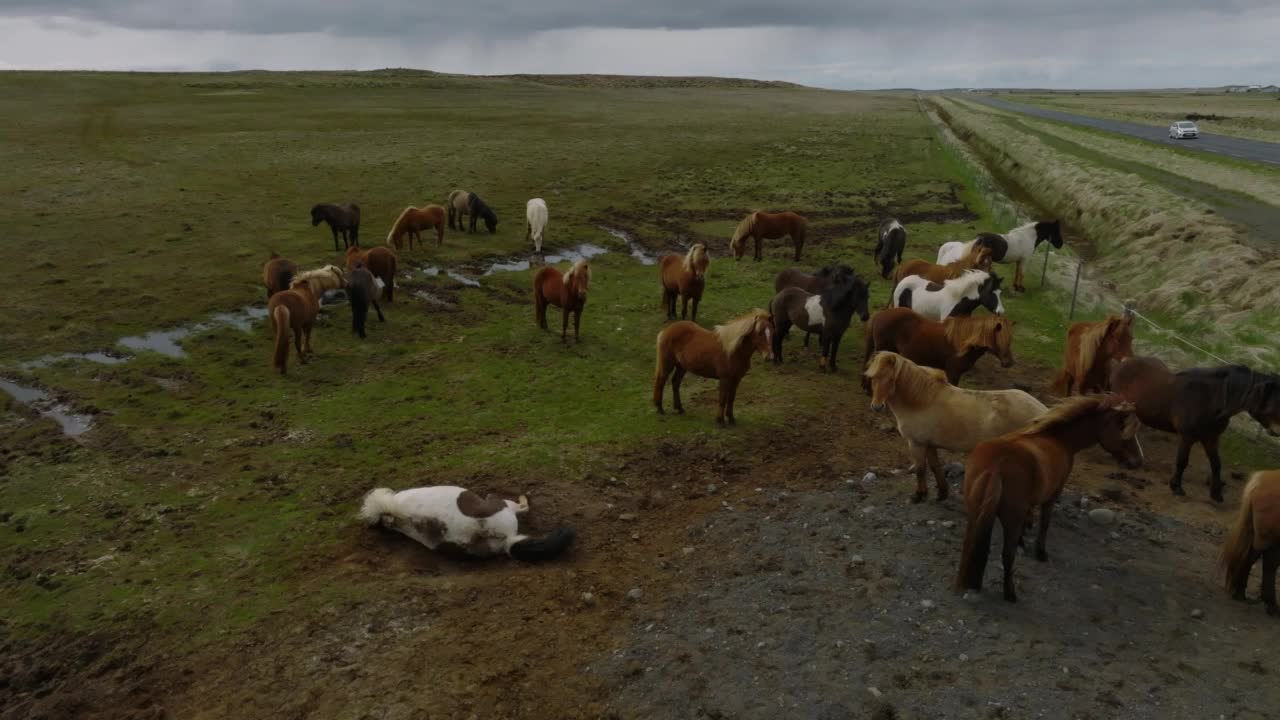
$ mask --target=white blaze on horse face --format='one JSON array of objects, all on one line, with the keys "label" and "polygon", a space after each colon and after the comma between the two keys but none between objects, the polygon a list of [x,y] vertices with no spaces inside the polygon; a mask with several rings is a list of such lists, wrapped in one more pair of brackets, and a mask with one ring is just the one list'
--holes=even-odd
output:
[{"label": "white blaze on horse face", "polygon": [[823,325],[823,311],[821,305],[821,296],[817,295],[813,295],[806,300],[805,305],[810,325]]}]

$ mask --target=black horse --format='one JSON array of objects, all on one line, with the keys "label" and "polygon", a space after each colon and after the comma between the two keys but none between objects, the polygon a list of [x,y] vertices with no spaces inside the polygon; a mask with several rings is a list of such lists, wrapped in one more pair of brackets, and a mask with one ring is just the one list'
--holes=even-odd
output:
[{"label": "black horse", "polygon": [[878,242],[873,253],[883,278],[889,278],[895,266],[901,263],[907,239],[906,229],[895,219],[887,219],[880,225]]},{"label": "black horse", "polygon": [[850,271],[836,275],[835,283],[815,295],[796,287],[784,288],[774,296],[769,305],[774,321],[773,351],[775,363],[782,363],[782,343],[793,325],[811,333],[819,333],[822,355],[819,366],[837,372],[837,359],[839,344],[855,313],[865,322],[869,319],[869,291],[867,283]]},{"label": "black horse", "polygon": [[323,221],[328,223],[333,235],[335,252],[339,252],[338,239],[340,232],[344,243],[344,247],[358,246],[358,230],[360,222],[360,210],[358,205],[354,203],[338,204],[322,203],[314,206],[311,210],[312,226],[317,226]]},{"label": "black horse", "polygon": [[[789,268],[782,271],[775,278],[775,291],[780,292],[785,289],[791,287],[799,288],[811,294],[818,294],[838,283],[856,277],[854,270],[848,265],[828,265],[811,274],[795,268]],[[806,332],[803,345],[808,348],[811,333]]]},{"label": "black horse", "polygon": [[477,220],[483,218],[486,226],[491,234],[495,233],[498,219],[494,211],[473,191],[470,195],[469,211],[470,217],[470,223],[469,232],[475,233],[476,229]]}]

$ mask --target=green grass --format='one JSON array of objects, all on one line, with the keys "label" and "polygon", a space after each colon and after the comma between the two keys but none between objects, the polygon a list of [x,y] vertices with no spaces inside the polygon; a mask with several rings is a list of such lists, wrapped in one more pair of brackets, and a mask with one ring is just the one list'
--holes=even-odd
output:
[{"label": "green grass", "polygon": [[1196,120],[1202,131],[1274,142],[1280,141],[1280,95],[1259,93],[1237,94],[1221,92],[1075,92],[1049,94],[1015,93],[1008,96],[1012,100],[1082,114],[1164,126],[1191,113],[1218,118]]}]

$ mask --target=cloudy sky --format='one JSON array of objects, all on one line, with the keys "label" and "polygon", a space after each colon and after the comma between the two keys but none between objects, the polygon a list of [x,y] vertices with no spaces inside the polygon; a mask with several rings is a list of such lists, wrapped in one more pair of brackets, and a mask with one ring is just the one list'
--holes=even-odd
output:
[{"label": "cloudy sky", "polygon": [[0,69],[228,70],[233,69],[366,69],[408,67],[463,73],[595,73],[721,75],[783,80],[834,88],[997,86],[1124,88],[1280,83],[1280,1],[1268,0],[797,0],[770,3],[753,0],[0,0]]}]

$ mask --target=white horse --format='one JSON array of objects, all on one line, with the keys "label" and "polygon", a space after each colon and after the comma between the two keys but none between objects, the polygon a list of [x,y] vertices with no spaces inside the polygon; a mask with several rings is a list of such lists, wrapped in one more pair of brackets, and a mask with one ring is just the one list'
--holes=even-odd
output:
[{"label": "white horse", "polygon": [[1024,291],[1023,280],[1023,261],[1030,259],[1041,242],[1048,241],[1055,248],[1061,248],[1063,244],[1059,220],[1028,223],[1013,229],[1004,234],[990,233],[982,233],[972,240],[967,242],[956,241],[945,243],[939,248],[937,264],[946,264],[967,256],[975,243],[991,248],[993,261],[1004,264],[1015,263],[1014,290]]},{"label": "white horse", "polygon": [[999,286],[1000,278],[992,273],[970,269],[959,277],[948,280],[942,285],[918,276],[907,276],[894,289],[891,304],[895,307],[908,307],[928,318],[939,321],[953,315],[969,315],[980,306],[985,307],[994,314],[1004,314]]},{"label": "white horse", "polygon": [[518,515],[528,511],[528,500],[522,495],[517,503],[492,496],[484,497],[458,486],[430,486],[395,492],[386,488],[375,489],[365,496],[359,517],[370,526],[381,525],[401,533],[433,550],[440,549],[452,550],[479,557],[490,557],[505,553],[518,560],[535,561],[553,558],[565,550],[575,539],[573,529],[561,528],[541,538],[532,538],[518,533]]},{"label": "white horse", "polygon": [[545,229],[548,222],[548,210],[545,201],[539,197],[527,201],[526,210],[527,224],[526,239],[533,242],[536,253],[541,253]]}]

